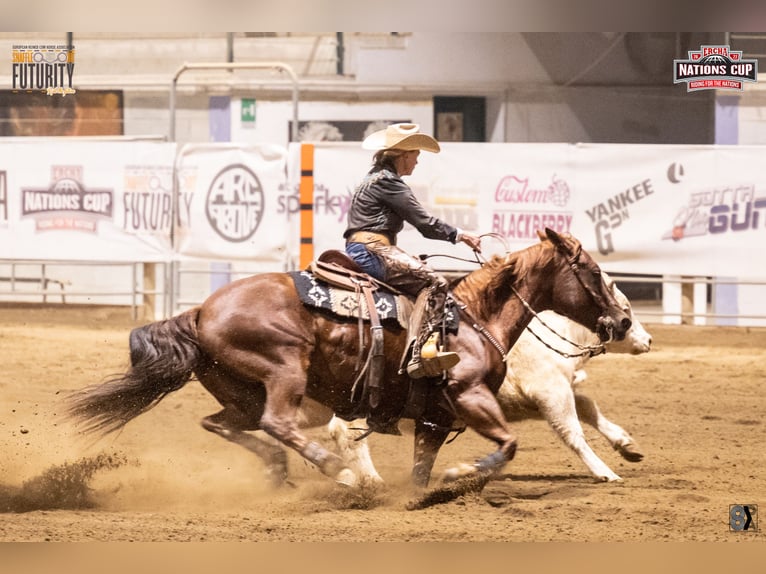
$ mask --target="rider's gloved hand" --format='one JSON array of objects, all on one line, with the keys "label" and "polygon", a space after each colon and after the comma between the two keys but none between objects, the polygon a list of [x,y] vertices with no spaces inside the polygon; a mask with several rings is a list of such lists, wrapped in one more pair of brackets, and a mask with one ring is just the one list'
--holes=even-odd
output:
[{"label": "rider's gloved hand", "polygon": [[469,246],[473,250],[480,253],[481,251],[481,237],[477,235],[467,232],[459,231],[456,238],[456,242],[462,242]]}]

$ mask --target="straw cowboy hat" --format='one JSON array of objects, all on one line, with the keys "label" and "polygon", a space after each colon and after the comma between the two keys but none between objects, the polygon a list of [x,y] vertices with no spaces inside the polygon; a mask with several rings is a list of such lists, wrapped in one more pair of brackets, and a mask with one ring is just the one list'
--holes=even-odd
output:
[{"label": "straw cowboy hat", "polygon": [[420,129],[418,124],[408,123],[402,123],[398,124],[393,124],[382,130],[377,131],[371,134],[362,142],[362,149],[374,150],[393,149],[409,151],[412,150],[423,150],[438,153],[440,149],[439,143],[432,137],[419,131]]}]

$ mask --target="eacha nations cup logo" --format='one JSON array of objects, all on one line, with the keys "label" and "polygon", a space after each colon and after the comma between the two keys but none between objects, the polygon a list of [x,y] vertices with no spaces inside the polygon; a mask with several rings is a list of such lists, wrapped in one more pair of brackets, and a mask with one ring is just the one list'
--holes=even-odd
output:
[{"label": "eacha nations cup logo", "polygon": [[730,51],[729,45],[703,45],[699,51],[689,51],[689,58],[685,60],[674,60],[674,83],[687,83],[687,92],[691,92],[708,89],[720,89],[738,91],[743,91],[744,82],[757,82],[758,61],[743,59],[741,51]]}]

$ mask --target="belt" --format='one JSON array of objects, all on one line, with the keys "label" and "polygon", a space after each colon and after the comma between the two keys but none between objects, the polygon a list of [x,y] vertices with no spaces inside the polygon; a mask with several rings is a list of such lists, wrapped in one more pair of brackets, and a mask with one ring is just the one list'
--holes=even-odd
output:
[{"label": "belt", "polygon": [[347,242],[352,243],[360,243],[364,244],[379,243],[387,246],[391,246],[391,242],[388,236],[380,233],[366,231],[357,231],[350,235]]}]

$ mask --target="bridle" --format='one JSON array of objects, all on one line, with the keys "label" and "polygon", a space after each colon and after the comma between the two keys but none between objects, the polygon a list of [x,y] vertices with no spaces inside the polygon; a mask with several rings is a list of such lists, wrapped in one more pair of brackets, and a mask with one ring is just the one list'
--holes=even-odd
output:
[{"label": "bridle", "polygon": [[[578,349],[579,353],[569,353],[556,348],[545,341],[533,330],[527,325],[526,329],[545,346],[565,358],[577,358],[585,356],[592,357],[606,352],[606,348],[603,343],[593,346],[579,344],[560,334],[546,323],[519,292],[515,286],[511,286],[512,293],[517,297],[528,312],[553,334],[563,341]],[[510,350],[506,351],[502,345],[487,328],[476,321],[467,310],[467,305],[459,302],[452,296],[461,312],[469,319],[473,328],[488,340],[491,345],[499,352],[505,362],[508,358]],[[567,263],[583,289],[589,294],[593,301],[603,307],[602,297],[586,284],[580,274],[579,262],[582,251],[582,245],[578,244],[575,252],[570,256],[566,254]],[[557,245],[556,249],[560,249]]]}]

